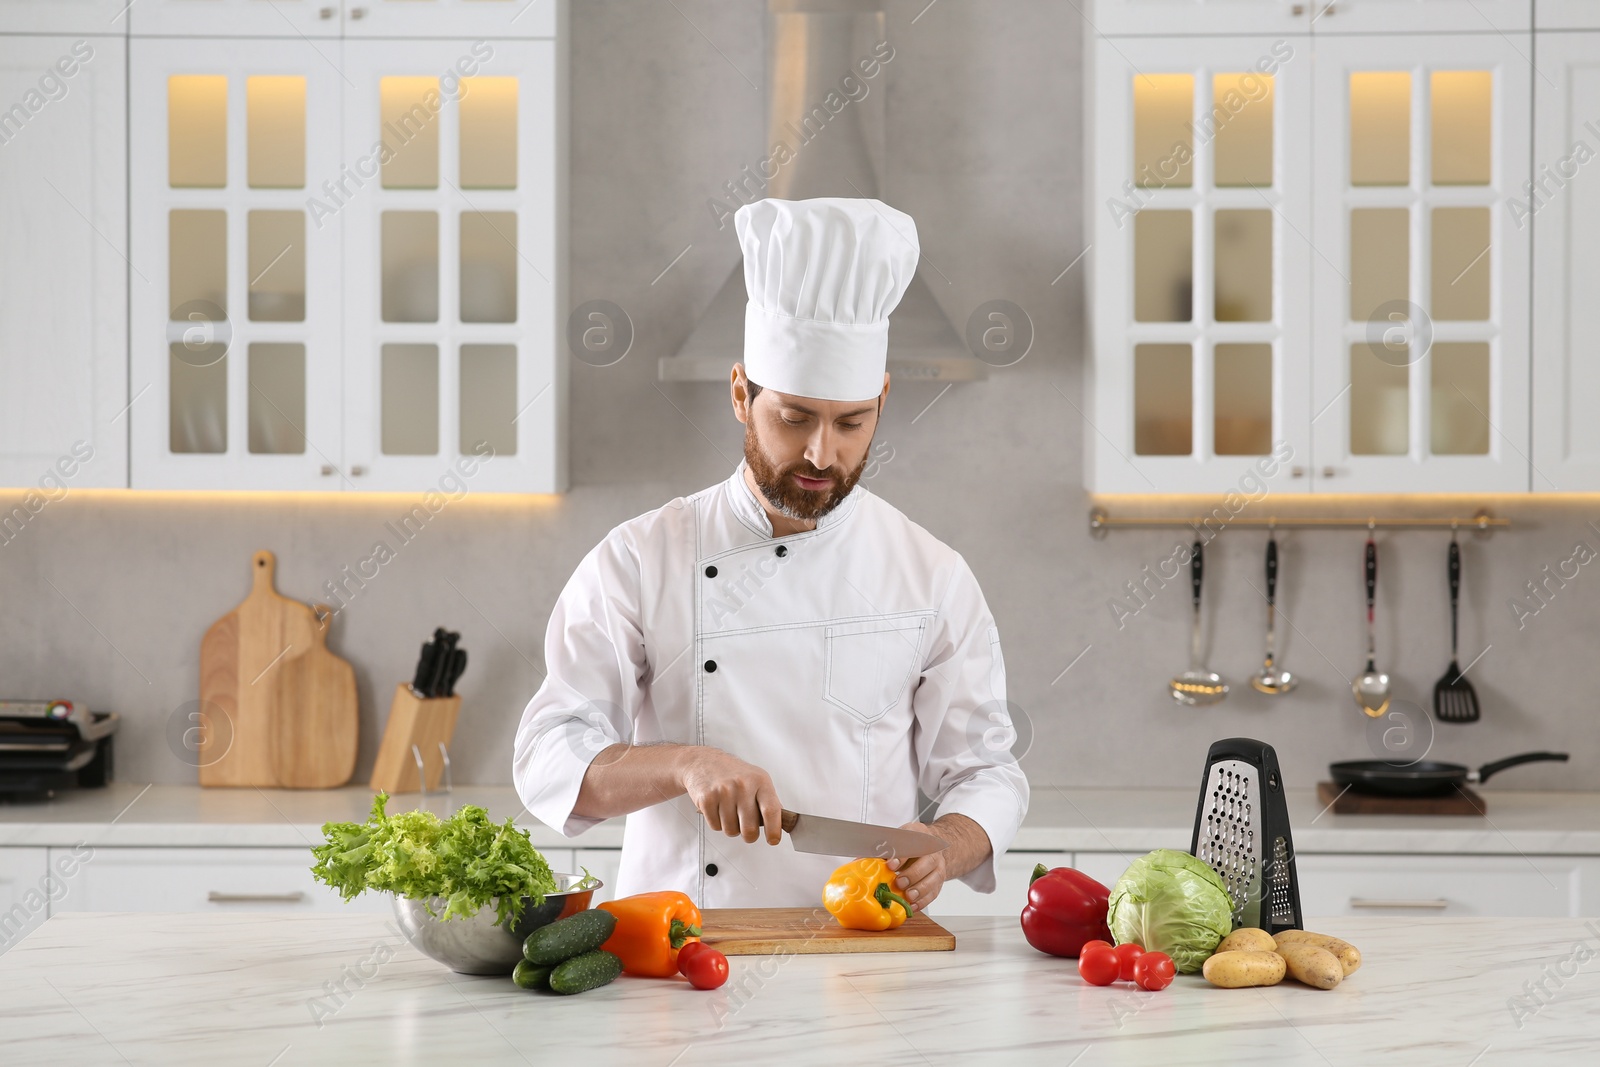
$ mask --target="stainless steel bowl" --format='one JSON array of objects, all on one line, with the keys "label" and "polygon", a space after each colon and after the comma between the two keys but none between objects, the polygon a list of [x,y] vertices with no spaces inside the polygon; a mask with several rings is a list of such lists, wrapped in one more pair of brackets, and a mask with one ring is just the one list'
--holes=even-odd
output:
[{"label": "stainless steel bowl", "polygon": [[521,917],[514,923],[497,923],[495,906],[491,903],[469,918],[441,919],[429,914],[427,905],[431,905],[436,915],[442,915],[446,901],[440,897],[427,901],[394,897],[394,907],[398,925],[414,947],[460,974],[508,976],[522,955],[522,944],[533,930],[589,908],[595,891],[603,885],[597,878],[583,889],[574,889],[584,879],[581,875],[556,873],[558,892],[546,896],[543,903],[536,905],[526,897]]}]

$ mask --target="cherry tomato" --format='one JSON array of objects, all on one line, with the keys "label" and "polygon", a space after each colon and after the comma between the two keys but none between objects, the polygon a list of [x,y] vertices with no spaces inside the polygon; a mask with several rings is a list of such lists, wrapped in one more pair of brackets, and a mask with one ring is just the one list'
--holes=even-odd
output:
[{"label": "cherry tomato", "polygon": [[1118,978],[1123,981],[1134,981],[1134,976],[1133,966],[1137,959],[1144,954],[1144,949],[1138,944],[1129,942],[1121,944],[1115,947],[1114,951],[1119,963]]},{"label": "cherry tomato", "polygon": [[1167,954],[1159,952],[1149,952],[1141,955],[1134,961],[1132,972],[1134,982],[1143,989],[1151,991],[1158,991],[1170,986],[1175,974],[1175,964]]},{"label": "cherry tomato", "polygon": [[1079,955],[1078,966],[1080,974],[1089,985],[1106,986],[1117,980],[1119,969],[1119,961],[1114,949],[1103,942],[1097,945],[1092,943],[1084,946]]},{"label": "cherry tomato", "polygon": [[678,963],[680,970],[695,988],[705,990],[718,988],[728,980],[729,967],[726,955],[713,948],[704,945],[697,951],[686,954],[680,950]]},{"label": "cherry tomato", "polygon": [[710,947],[698,940],[689,940],[680,949],[677,956],[677,966],[681,974],[687,974],[685,968],[688,962],[698,953]]},{"label": "cherry tomato", "polygon": [[1108,949],[1115,947],[1110,942],[1103,940],[1096,939],[1085,942],[1080,949],[1080,955],[1083,950],[1087,950],[1092,946],[1102,946]]}]

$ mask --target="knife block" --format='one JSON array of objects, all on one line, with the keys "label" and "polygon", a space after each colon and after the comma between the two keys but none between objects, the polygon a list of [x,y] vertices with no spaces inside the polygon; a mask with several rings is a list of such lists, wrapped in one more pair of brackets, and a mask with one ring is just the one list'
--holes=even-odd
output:
[{"label": "knife block", "polygon": [[[437,790],[444,765],[440,744],[448,748],[456,723],[460,706],[460,696],[425,698],[416,696],[403,681],[397,685],[390,712],[373,770],[370,787],[391,794]],[[422,755],[424,775],[420,783],[413,745]]]}]

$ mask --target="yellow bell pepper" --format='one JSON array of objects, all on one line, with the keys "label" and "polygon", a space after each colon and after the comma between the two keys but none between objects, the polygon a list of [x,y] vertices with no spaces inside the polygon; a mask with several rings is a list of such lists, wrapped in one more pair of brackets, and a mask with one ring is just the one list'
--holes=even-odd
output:
[{"label": "yellow bell pepper", "polygon": [[896,875],[882,858],[862,858],[842,865],[831,875],[824,888],[823,905],[844,928],[874,931],[893,929],[904,923],[911,913],[911,905],[891,889]]}]

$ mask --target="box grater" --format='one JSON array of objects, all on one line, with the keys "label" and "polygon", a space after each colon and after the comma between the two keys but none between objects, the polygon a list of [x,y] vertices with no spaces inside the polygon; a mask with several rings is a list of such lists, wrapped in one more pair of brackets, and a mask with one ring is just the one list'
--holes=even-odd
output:
[{"label": "box grater", "polygon": [[1270,745],[1248,738],[1230,738],[1213,743],[1208,753],[1190,852],[1213,867],[1221,877],[1234,904],[1233,927],[1256,927],[1270,932],[1301,928],[1301,908],[1293,847],[1285,797],[1276,754]]}]

